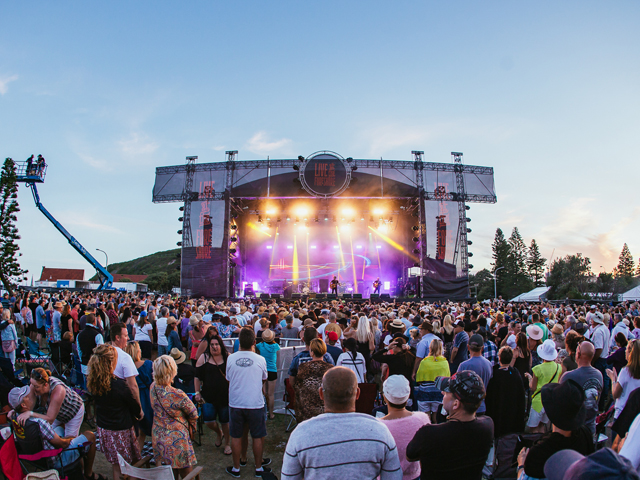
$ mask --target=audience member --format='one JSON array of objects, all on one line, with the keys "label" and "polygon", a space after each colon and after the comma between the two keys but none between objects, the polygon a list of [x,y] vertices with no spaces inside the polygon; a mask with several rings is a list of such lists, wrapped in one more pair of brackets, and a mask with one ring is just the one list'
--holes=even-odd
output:
[{"label": "audience member", "polygon": [[321,386],[324,375],[333,365],[326,362],[324,358],[326,351],[326,345],[321,339],[317,338],[312,340],[309,346],[309,351],[311,355],[311,360],[300,365],[294,386],[295,396],[295,405],[296,419],[298,424],[308,419],[324,413],[324,404],[318,392]]}]

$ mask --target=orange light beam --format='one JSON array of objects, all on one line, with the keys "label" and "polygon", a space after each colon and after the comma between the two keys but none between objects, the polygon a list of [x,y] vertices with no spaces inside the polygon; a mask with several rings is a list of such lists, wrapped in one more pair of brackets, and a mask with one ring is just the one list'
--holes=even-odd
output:
[{"label": "orange light beam", "polygon": [[249,221],[248,223],[247,221],[247,226],[264,234],[268,236],[269,237],[273,236],[272,235],[260,228],[255,224],[253,222]]},{"label": "orange light beam", "polygon": [[407,251],[400,245],[387,236],[374,229],[370,226],[367,227],[383,240],[398,250],[402,252],[415,261],[418,261],[417,257]]}]

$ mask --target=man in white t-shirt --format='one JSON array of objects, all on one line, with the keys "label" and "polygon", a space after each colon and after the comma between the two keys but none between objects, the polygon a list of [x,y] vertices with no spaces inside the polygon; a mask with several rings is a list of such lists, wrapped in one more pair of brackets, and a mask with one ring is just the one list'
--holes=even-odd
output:
[{"label": "man in white t-shirt", "polygon": [[[113,345],[116,349],[117,353],[117,363],[113,374],[118,378],[124,379],[132,392],[139,405],[140,399],[139,391],[136,379],[138,372],[131,356],[124,351],[129,340],[128,331],[125,324],[119,322],[111,326],[110,331],[110,336]],[[141,410],[141,416],[145,413]]]},{"label": "man in white t-shirt", "polygon": [[160,310],[160,318],[157,319],[156,324],[157,334],[158,356],[168,354],[168,340],[165,334],[167,326],[167,318],[169,311],[167,307],[162,307]]},{"label": "man in white t-shirt", "polygon": [[271,471],[266,465],[271,464],[271,459],[262,457],[264,439],[267,435],[263,393],[262,389],[263,383],[268,377],[266,359],[252,350],[255,343],[255,334],[252,329],[244,328],[239,333],[239,351],[230,355],[227,360],[226,377],[229,383],[229,429],[233,459],[233,466],[226,467],[226,472],[236,478],[240,477],[240,466],[247,463],[248,433],[252,438],[252,446],[255,462],[255,477],[261,477],[263,471]]},{"label": "man in white t-shirt", "polygon": [[611,390],[611,384],[606,372],[608,367],[606,360],[609,354],[610,344],[610,332],[607,326],[604,325],[604,315],[600,312],[596,312],[591,315],[591,328],[584,336],[592,342],[595,349],[595,353],[592,362],[592,366],[599,370],[603,377],[604,383],[602,392],[606,394],[601,395],[599,403],[599,409],[603,410],[607,395]]}]

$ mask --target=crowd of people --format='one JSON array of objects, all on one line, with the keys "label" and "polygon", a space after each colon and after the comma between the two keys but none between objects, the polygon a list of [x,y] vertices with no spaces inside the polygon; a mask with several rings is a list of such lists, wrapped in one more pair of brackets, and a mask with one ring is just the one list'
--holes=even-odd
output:
[{"label": "crowd of people", "polygon": [[[97,440],[116,480],[120,474],[118,454],[131,464],[139,460],[146,440],[150,438],[156,464],[171,465],[177,478],[187,476],[198,462],[192,442],[199,418],[214,435],[221,454],[230,456],[226,474],[238,478],[247,462],[250,435],[256,477],[273,478],[264,444],[275,413],[277,383],[283,381],[294,396],[296,424],[284,451],[281,478],[479,479],[490,475],[509,436],[518,438],[513,450],[513,475],[520,479],[583,478],[574,472],[600,472],[599,478],[639,478],[640,455],[640,315],[637,302],[617,305],[513,304],[500,300],[485,303],[423,302],[286,301],[253,299],[217,301],[128,293],[25,293],[12,298],[3,297],[0,312],[3,351],[0,402],[9,403],[18,444],[33,450],[33,437],[24,432],[37,432],[43,448],[64,447],[68,454],[60,462],[73,462],[84,448],[83,474],[90,479],[102,478],[93,471]],[[8,371],[22,359],[28,342],[50,350],[52,368],[30,368],[29,384],[21,385]],[[80,367],[75,382],[90,395],[88,403],[60,372],[76,360]],[[373,411],[357,411],[358,398],[372,389],[381,393]],[[284,339],[299,339],[305,348],[284,365]],[[81,431],[84,419],[95,423],[94,431]],[[602,432],[611,438],[603,443]]]}]

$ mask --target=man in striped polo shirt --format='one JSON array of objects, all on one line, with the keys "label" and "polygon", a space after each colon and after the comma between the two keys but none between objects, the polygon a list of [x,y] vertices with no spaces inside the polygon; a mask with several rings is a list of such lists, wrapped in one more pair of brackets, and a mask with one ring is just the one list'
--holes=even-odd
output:
[{"label": "man in striped polo shirt", "polygon": [[382,480],[401,480],[403,475],[394,439],[387,427],[372,416],[355,412],[355,402],[359,395],[357,380],[353,371],[344,367],[333,367],[325,373],[320,390],[320,397],[324,400],[325,413],[300,423],[291,434],[284,454],[281,478],[310,480],[332,478],[348,479],[353,478],[375,478],[379,476]]}]

